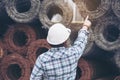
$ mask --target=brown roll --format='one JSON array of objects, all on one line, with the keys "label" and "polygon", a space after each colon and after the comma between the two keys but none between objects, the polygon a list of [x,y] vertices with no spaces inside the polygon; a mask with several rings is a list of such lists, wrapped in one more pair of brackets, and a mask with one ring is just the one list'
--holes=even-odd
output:
[{"label": "brown roll", "polygon": [[91,67],[88,63],[87,61],[82,58],[81,58],[78,63],[77,73],[76,78],[76,80],[91,80],[92,79],[93,71]]},{"label": "brown roll", "polygon": [[28,53],[27,51],[28,58],[30,61],[32,68],[34,65],[37,57],[44,52],[45,52],[52,47],[47,43],[48,42],[44,39],[38,39],[40,40],[33,41],[28,48]]},{"label": "brown roll", "polygon": [[95,37],[95,41],[97,45],[101,48],[105,50],[112,51],[110,50],[114,50],[120,47],[120,43],[119,45],[120,41],[120,25],[118,19],[115,17],[104,17],[100,19],[99,20],[96,25],[94,31]]},{"label": "brown roll", "polygon": [[[70,26],[72,33],[71,31],[70,40],[71,44],[73,44],[78,35],[78,31],[82,28],[82,24],[72,23],[71,22]],[[90,53],[92,49],[94,44],[94,35],[92,29],[90,27],[89,32],[90,33],[88,37],[88,42],[84,51],[83,56],[84,56],[88,55],[89,51]]]},{"label": "brown roll", "polygon": [[72,14],[73,16],[72,11],[73,10],[69,8],[71,7],[67,7],[69,6],[61,1],[56,0],[58,1],[55,0],[44,0],[41,5],[40,13],[39,14],[39,18],[41,22],[44,26],[44,28],[48,28],[55,23],[57,22],[52,22],[51,20],[53,16],[58,15],[63,18],[61,19],[63,20],[58,21],[61,23],[65,25],[71,24],[70,23],[72,19]]},{"label": "brown roll", "polygon": [[116,76],[114,80],[120,80],[120,76]]},{"label": "brown roll", "polygon": [[120,17],[120,7],[119,3],[120,5],[120,0],[113,0],[112,3],[112,9],[115,14],[119,19]]},{"label": "brown roll", "polygon": [[0,42],[0,63],[4,56],[5,57],[7,53],[7,51],[5,48],[5,45],[3,41],[1,39]]},{"label": "brown roll", "polygon": [[2,58],[4,54],[1,41],[0,42],[0,60]]},{"label": "brown roll", "polygon": [[87,0],[74,0],[74,1],[77,5],[79,9],[80,14],[84,17],[86,17],[88,14],[90,17],[90,19],[96,19],[102,16],[109,10],[111,2],[111,0],[91,0],[93,1]]},{"label": "brown roll", "polygon": [[79,63],[78,61],[78,66],[77,71],[76,80],[93,80],[97,79],[101,77],[104,77],[110,75],[114,75],[114,71],[111,70],[115,68],[111,67],[112,66],[106,63],[108,62],[103,61],[105,62],[97,60],[96,59],[92,60],[93,59],[88,59],[80,58]]},{"label": "brown roll", "polygon": [[31,21],[35,18],[36,18],[37,14],[38,15],[40,7],[40,0],[5,0],[6,4],[6,11],[7,13],[14,21],[22,23],[30,22]]},{"label": "brown roll", "polygon": [[6,33],[5,36],[5,38],[4,38],[7,49],[11,52],[18,52],[18,53],[26,55],[27,49],[27,48],[32,41],[36,40],[36,34],[34,30],[33,31],[32,27],[24,24],[18,24],[14,25],[10,26],[10,27]]},{"label": "brown roll", "polygon": [[1,74],[0,72],[0,80],[4,80]]},{"label": "brown roll", "polygon": [[16,53],[12,53],[14,54],[7,55],[6,58],[5,56],[1,63],[2,67],[1,65],[0,70],[2,76],[4,80],[29,80],[30,74],[30,65],[28,61],[29,60],[24,59],[23,57]]}]

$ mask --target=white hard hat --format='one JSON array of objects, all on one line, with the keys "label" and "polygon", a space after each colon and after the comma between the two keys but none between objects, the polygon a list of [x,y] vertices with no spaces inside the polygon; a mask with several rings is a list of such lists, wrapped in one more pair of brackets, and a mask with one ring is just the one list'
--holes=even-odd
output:
[{"label": "white hard hat", "polygon": [[71,31],[70,29],[65,27],[64,25],[60,23],[55,23],[57,24],[52,25],[49,30],[48,32],[47,39],[48,43],[54,45],[58,45],[63,43],[69,38]]}]

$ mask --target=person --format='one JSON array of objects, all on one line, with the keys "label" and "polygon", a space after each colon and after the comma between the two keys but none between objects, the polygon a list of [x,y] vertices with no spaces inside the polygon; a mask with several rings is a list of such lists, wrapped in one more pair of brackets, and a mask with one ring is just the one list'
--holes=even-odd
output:
[{"label": "person", "polygon": [[65,44],[69,37],[70,36],[71,30],[67,28],[62,24],[61,23],[57,23],[55,24],[50,27],[48,32],[47,39],[48,43],[52,46],[52,48],[40,55],[38,57],[36,61],[30,77],[30,80],[75,80],[76,74],[77,64],[79,59],[83,53],[84,50],[87,43],[88,34],[89,34],[88,28],[91,26],[91,22],[88,20],[88,16],[84,21],[83,26],[78,32],[78,36],[74,42],[74,44],[73,45],[69,47],[65,47]]}]

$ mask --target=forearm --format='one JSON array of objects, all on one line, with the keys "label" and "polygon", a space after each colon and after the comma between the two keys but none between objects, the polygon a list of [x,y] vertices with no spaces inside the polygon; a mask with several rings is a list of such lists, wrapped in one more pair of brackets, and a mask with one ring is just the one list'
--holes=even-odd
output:
[{"label": "forearm", "polygon": [[88,30],[84,27],[85,28],[83,28],[79,30],[77,39],[75,41],[73,46],[77,46],[75,47],[79,48],[79,50],[83,51],[87,43],[88,36],[89,34]]},{"label": "forearm", "polygon": [[83,53],[84,50],[87,43],[87,40],[89,32],[87,30],[82,28],[78,33],[78,36],[75,41],[73,45],[74,46],[69,47],[67,53],[65,54],[69,53],[71,53],[67,55],[75,55],[79,58]]}]

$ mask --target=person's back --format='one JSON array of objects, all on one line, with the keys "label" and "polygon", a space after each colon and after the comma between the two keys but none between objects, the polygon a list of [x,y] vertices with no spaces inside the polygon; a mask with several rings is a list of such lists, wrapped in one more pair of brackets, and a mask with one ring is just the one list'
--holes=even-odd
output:
[{"label": "person's back", "polygon": [[[87,36],[88,34],[87,27],[85,27],[86,26],[90,26],[91,24],[92,23],[88,22],[89,23],[88,25],[86,20],[86,24],[83,25],[85,26],[78,32],[78,36],[76,40],[73,45],[74,46],[72,46],[68,48],[67,48],[63,46],[58,47],[54,47],[50,49],[46,52],[40,55],[37,59],[35,65],[31,74],[30,80],[75,80],[76,73],[77,63],[80,57],[83,53],[85,46],[87,43]],[[67,30],[66,28],[66,32],[62,32],[63,33],[59,34],[62,30],[62,28],[60,31],[60,28],[56,27],[56,29],[54,28],[49,30],[47,40],[49,44],[55,45],[59,45],[65,42],[68,38],[70,34],[70,30]],[[59,38],[61,34],[65,37],[61,37],[60,40],[58,38]],[[57,25],[62,26],[61,24],[57,23],[55,26]],[[55,32],[57,28],[58,30],[58,31],[54,33],[54,30]],[[53,36],[56,36],[55,39]],[[51,32],[52,30],[53,32],[53,33]],[[56,37],[58,37],[57,40]],[[64,35],[62,34],[64,33]],[[63,29],[64,31],[64,28]],[[51,38],[52,37],[52,40]]]}]

